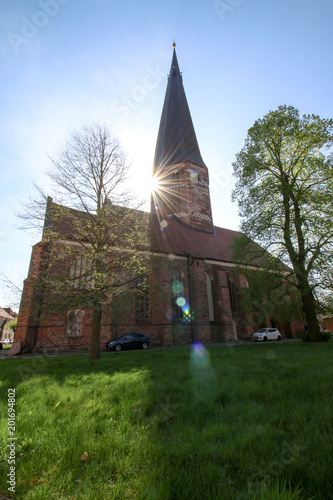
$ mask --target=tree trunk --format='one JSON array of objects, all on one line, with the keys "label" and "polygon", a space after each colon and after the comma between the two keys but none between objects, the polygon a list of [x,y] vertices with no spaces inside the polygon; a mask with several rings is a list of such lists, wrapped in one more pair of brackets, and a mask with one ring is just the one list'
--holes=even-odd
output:
[{"label": "tree trunk", "polygon": [[91,341],[90,350],[91,359],[100,359],[100,336],[101,328],[102,310],[102,306],[99,304],[93,306],[92,325]]},{"label": "tree trunk", "polygon": [[308,338],[310,342],[319,342],[323,340],[320,330],[318,321],[316,313],[315,303],[314,298],[312,293],[309,289],[306,291],[301,291],[303,307],[306,319],[307,327]]}]

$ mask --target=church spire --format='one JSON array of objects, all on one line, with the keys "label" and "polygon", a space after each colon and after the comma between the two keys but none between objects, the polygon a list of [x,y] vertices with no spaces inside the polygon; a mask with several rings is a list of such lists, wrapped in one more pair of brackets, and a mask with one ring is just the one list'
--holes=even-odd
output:
[{"label": "church spire", "polygon": [[173,42],[173,55],[165,98],[163,108],[156,147],[154,163],[154,172],[158,172],[167,165],[180,163],[186,161],[193,163],[199,166],[206,167],[206,166],[201,156],[193,124],[182,81],[182,75],[179,69],[175,46],[177,45]]},{"label": "church spire", "polygon": [[214,234],[214,230],[209,191],[209,179],[208,170],[201,156],[182,81],[182,75],[179,69],[174,43],[173,55],[158,135],[153,168],[153,174],[157,183],[157,188],[152,192],[151,207],[152,212],[157,214],[162,221],[169,217],[173,217],[193,230]]}]

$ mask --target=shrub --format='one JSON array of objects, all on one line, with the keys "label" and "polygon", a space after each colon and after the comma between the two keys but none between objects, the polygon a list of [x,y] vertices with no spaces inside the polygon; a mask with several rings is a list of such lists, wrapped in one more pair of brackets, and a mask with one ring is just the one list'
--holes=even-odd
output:
[{"label": "shrub", "polygon": [[[326,331],[321,331],[321,339],[326,342],[329,341],[332,335],[332,332]],[[305,342],[309,342],[309,335],[308,331],[304,331],[304,333],[300,335],[300,338]]]}]

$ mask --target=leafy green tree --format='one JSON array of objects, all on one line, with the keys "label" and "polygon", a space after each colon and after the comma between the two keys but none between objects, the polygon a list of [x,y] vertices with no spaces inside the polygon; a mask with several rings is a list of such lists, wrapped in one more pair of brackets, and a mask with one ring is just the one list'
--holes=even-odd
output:
[{"label": "leafy green tree", "polygon": [[300,295],[295,285],[289,281],[282,278],[280,272],[268,272],[268,269],[257,269],[245,268],[240,266],[239,271],[245,276],[249,286],[238,290],[239,299],[238,303],[239,325],[245,316],[246,318],[246,324],[250,324],[257,327],[265,327],[267,318],[278,324],[284,324],[285,332],[287,336],[291,334],[287,326],[294,321],[302,321],[302,314],[300,302]]},{"label": "leafy green tree", "polygon": [[[321,337],[316,312],[316,295],[318,290],[332,289],[333,281],[332,266],[333,246],[333,158],[330,149],[333,143],[333,120],[313,115],[299,116],[299,111],[291,106],[281,106],[255,122],[248,132],[244,147],[236,156],[236,160],[233,164],[236,184],[232,199],[238,201],[240,216],[242,217],[241,230],[245,235],[237,245],[238,258],[262,264],[268,268],[273,263],[276,271],[277,258],[292,266],[293,274],[284,269],[284,279],[291,277],[299,290],[309,334],[310,341],[320,341]],[[273,257],[268,259],[266,251],[270,252]],[[261,245],[252,244],[251,240]]]},{"label": "leafy green tree", "polygon": [[44,220],[44,214],[46,209],[42,242],[43,250],[43,265],[34,281],[34,303],[36,307],[35,315],[40,317],[43,312],[51,312],[53,316],[65,310],[80,308],[90,308],[92,313],[91,359],[100,358],[100,335],[103,315],[107,316],[107,308],[121,296],[127,297],[129,288],[134,288],[135,277],[139,274],[146,272],[147,259],[140,250],[146,248],[148,236],[146,230],[148,226],[147,214],[138,210],[140,203],[135,204],[133,194],[126,190],[126,181],[129,169],[126,157],[118,141],[105,126],[95,124],[73,132],[65,145],[51,161],[51,167],[47,172],[52,187],[50,188],[59,202],[55,202],[39,188],[37,197],[26,204],[21,215],[28,227],[32,227]]},{"label": "leafy green tree", "polygon": [[15,332],[17,324],[17,317],[7,323],[9,324],[7,325],[10,330],[15,334]]}]

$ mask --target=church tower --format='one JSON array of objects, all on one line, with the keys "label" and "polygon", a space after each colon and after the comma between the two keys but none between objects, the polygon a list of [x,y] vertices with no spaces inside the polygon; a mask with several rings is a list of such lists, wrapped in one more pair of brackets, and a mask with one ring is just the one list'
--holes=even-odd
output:
[{"label": "church tower", "polygon": [[161,220],[173,216],[180,220],[185,225],[196,231],[214,234],[209,188],[209,179],[208,170],[201,156],[182,81],[182,75],[179,69],[174,42],[174,50],[160,124],[157,141],[153,169],[153,174],[155,182],[155,189],[152,197],[151,212],[157,214]]}]

